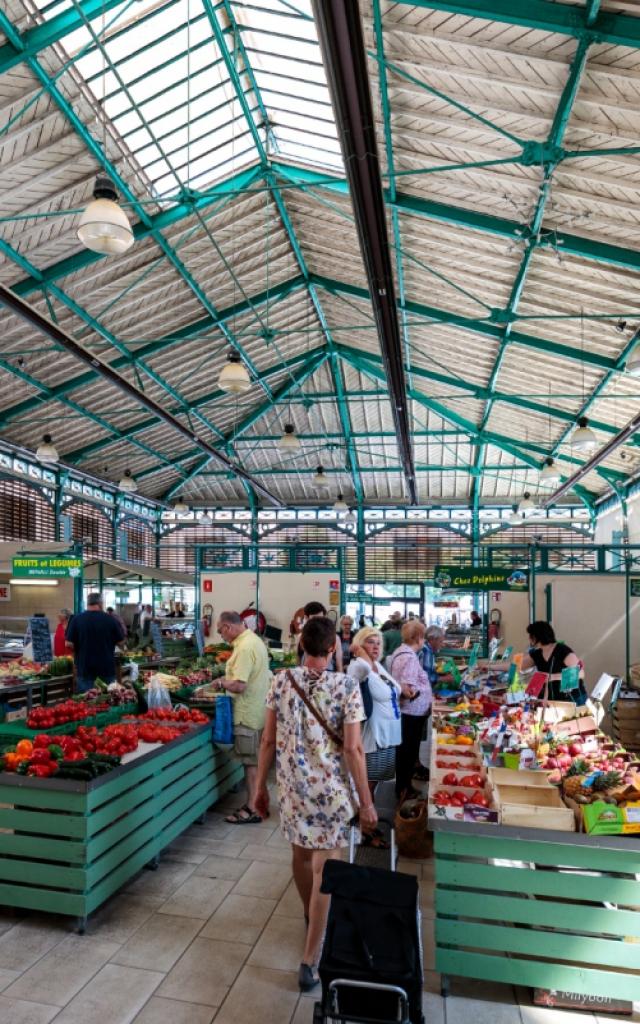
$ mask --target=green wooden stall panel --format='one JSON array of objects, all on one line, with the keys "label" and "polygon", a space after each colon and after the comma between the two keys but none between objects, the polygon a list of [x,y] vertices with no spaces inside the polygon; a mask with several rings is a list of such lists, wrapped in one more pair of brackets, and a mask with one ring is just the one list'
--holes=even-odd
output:
[{"label": "green wooden stall panel", "polygon": [[539,830],[531,829],[532,838],[512,838],[499,830],[489,837],[470,830],[468,834],[435,831],[436,969],[443,973],[603,997],[640,1001],[640,884],[635,877],[640,865],[638,848],[608,848],[600,843],[564,843],[535,839]]}]

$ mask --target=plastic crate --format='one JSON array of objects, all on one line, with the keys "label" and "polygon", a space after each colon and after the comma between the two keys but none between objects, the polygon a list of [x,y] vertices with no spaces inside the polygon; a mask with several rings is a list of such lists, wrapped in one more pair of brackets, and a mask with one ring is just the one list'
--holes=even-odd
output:
[{"label": "plastic crate", "polygon": [[[47,735],[71,735],[81,726],[102,728],[111,724],[117,724],[124,715],[135,713],[137,706],[135,702],[115,707],[106,712],[102,712],[92,717],[58,725],[47,729]],[[41,728],[34,729],[30,728],[22,720],[9,723],[0,722],[0,741],[7,737],[17,740],[23,738],[31,739],[43,731]]]}]

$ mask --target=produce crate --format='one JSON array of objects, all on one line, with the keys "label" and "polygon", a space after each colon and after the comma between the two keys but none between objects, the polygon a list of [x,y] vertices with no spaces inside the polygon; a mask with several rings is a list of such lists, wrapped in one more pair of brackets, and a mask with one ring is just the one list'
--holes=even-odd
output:
[{"label": "produce crate", "polygon": [[436,970],[441,973],[444,995],[448,990],[448,975],[452,975],[582,994],[593,998],[608,997],[640,1001],[639,947],[640,935],[640,882],[636,877],[640,855],[640,841],[633,838],[595,837],[531,830],[524,838],[519,829],[442,821],[429,821],[434,830]]},{"label": "produce crate", "polygon": [[7,712],[44,705],[53,704],[72,695],[74,686],[73,675],[53,677],[39,677],[18,682],[10,686],[0,686],[0,722],[5,720]]},{"label": "produce crate", "polygon": [[[134,714],[137,709],[137,703],[133,702],[116,706],[105,712],[101,712],[94,716],[52,727],[46,730],[47,735],[72,735],[80,725],[102,728],[108,725],[117,724],[125,714]],[[23,738],[32,739],[44,731],[42,728],[32,729],[27,726],[24,721],[15,721],[10,723],[0,723],[0,740],[4,743],[9,739],[18,740]]]},{"label": "produce crate", "polygon": [[210,725],[193,728],[183,737],[138,758],[91,782],[28,778],[0,772],[0,904],[75,916],[83,930],[87,916],[154,858],[242,778],[242,767],[225,753],[212,747]]},{"label": "produce crate", "polygon": [[575,818],[573,810],[565,805],[556,788],[551,786],[500,785],[494,788],[495,800],[499,810],[501,823],[505,825],[575,831]]},{"label": "produce crate", "polygon": [[614,738],[629,750],[634,751],[640,751],[640,693],[634,690],[622,690],[610,707]]}]

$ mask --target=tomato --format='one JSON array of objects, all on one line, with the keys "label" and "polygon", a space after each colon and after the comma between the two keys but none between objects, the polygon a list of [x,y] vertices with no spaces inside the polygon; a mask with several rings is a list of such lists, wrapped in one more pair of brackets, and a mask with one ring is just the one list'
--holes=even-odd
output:
[{"label": "tomato", "polygon": [[473,804],[478,805],[484,807],[489,807],[489,802],[484,792],[480,790],[476,790],[472,795],[469,802]]},{"label": "tomato", "polygon": [[442,780],[443,784],[449,786],[455,786],[459,784],[462,785],[467,785],[462,781],[459,782],[457,777],[454,772],[450,772],[444,776]]},{"label": "tomato", "polygon": [[30,761],[32,765],[39,764],[52,764],[52,756],[49,750],[39,748],[34,750],[31,756]]},{"label": "tomato", "polygon": [[452,794],[452,800],[454,799],[462,801],[462,805],[468,802],[467,795],[462,792],[458,790]]},{"label": "tomato", "polygon": [[482,786],[482,776],[478,773],[474,773],[463,777],[459,780],[459,784],[464,787],[475,789]]},{"label": "tomato", "polygon": [[464,807],[467,801],[465,795],[458,793],[451,794],[450,803],[451,806],[460,807]]},{"label": "tomato", "polygon": [[451,806],[451,795],[443,791],[440,791],[435,794],[433,798],[433,802],[438,806]]}]

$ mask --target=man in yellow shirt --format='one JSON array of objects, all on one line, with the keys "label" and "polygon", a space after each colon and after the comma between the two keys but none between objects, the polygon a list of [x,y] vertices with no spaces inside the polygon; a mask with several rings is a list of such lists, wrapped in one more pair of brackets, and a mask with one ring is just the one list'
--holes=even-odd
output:
[{"label": "man in yellow shirt", "polygon": [[246,804],[225,818],[231,824],[254,824],[262,821],[255,808],[258,754],[265,720],[265,702],[271,679],[267,648],[263,641],[252,631],[246,627],[240,615],[233,611],[225,611],[219,614],[217,629],[223,640],[232,646],[233,652],[226,664],[225,677],[221,682],[223,687],[233,698],[234,726],[234,756],[243,764],[248,795]]}]

